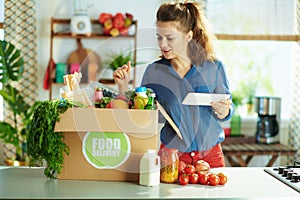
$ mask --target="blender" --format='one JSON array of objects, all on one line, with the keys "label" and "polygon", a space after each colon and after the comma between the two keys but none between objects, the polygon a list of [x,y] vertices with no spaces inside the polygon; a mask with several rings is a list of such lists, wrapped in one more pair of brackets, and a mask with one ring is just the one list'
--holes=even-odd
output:
[{"label": "blender", "polygon": [[256,97],[255,100],[255,111],[257,112],[258,116],[256,135],[256,142],[259,143],[269,144],[274,143],[279,143],[280,140],[279,135],[280,126],[281,98],[277,97],[272,97],[263,96],[259,97]]},{"label": "blender", "polygon": [[88,8],[91,6],[88,2],[87,0],[73,0],[73,5],[74,13],[71,19],[70,28],[71,34],[72,36],[81,35],[91,36],[92,30],[91,20],[87,12]]}]

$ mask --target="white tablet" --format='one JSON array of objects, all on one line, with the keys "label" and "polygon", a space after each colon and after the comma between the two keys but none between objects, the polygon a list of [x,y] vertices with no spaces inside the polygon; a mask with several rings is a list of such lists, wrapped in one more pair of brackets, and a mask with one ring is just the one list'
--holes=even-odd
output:
[{"label": "white tablet", "polygon": [[229,94],[225,94],[207,93],[188,93],[184,100],[183,100],[182,104],[187,105],[197,105],[210,106],[210,103],[213,102],[226,100],[230,98],[230,96]]}]

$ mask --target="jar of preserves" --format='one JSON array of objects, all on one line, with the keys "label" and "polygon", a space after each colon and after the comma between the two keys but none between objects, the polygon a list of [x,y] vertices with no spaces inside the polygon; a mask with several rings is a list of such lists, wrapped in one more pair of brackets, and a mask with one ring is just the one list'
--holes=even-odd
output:
[{"label": "jar of preserves", "polygon": [[168,183],[173,183],[177,181],[178,179],[178,171],[179,163],[178,150],[176,149],[170,148],[172,149],[167,148],[169,149],[162,149],[161,154],[161,161],[160,178],[161,182]]}]

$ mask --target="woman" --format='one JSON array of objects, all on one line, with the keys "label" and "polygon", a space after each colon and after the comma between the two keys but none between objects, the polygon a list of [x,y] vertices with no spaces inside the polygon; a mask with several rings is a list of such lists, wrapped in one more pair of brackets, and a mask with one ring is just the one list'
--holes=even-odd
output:
[{"label": "woman", "polygon": [[[158,43],[162,53],[161,59],[154,62],[147,67],[142,80],[142,85],[153,89],[156,94],[158,102],[163,106],[179,128],[184,140],[180,139],[167,121],[161,131],[161,148],[176,148],[179,152],[180,159],[188,164],[192,164],[201,159],[209,163],[211,167],[221,167],[225,166],[224,157],[220,144],[224,139],[224,132],[219,122],[229,120],[232,115],[233,107],[230,99],[218,102],[212,102],[210,106],[199,106],[183,105],[182,102],[186,95],[191,92],[204,93],[225,93],[230,94],[227,79],[223,65],[220,61],[216,59],[212,43],[214,38],[213,34],[209,32],[203,12],[201,11],[199,3],[191,2],[183,3],[167,3],[160,6],[157,12],[156,32]],[[129,79],[130,63],[121,67],[114,72],[114,78],[119,88],[120,92],[127,90]]]}]

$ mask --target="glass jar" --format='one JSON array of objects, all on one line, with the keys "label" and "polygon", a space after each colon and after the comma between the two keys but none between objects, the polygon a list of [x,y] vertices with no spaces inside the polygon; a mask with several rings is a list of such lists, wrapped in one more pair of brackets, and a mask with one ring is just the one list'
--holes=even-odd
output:
[{"label": "glass jar", "polygon": [[161,182],[168,183],[172,183],[177,182],[178,178],[178,169],[179,163],[178,150],[176,149],[162,149],[161,156],[161,161],[160,178]]},{"label": "glass jar", "polygon": [[101,88],[96,88],[94,92],[94,97],[93,101],[94,99],[94,104],[96,108],[100,108],[101,100],[103,97],[103,92]]}]

